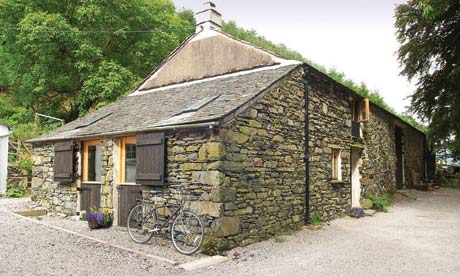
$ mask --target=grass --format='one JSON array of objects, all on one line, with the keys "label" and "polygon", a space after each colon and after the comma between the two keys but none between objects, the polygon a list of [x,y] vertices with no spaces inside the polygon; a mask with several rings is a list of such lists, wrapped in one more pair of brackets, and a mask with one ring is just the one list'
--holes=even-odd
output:
[{"label": "grass", "polygon": [[285,238],[280,236],[277,236],[272,240],[276,243],[282,243],[286,242],[286,239]]},{"label": "grass", "polygon": [[449,178],[451,179],[446,179],[446,182],[441,185],[443,187],[453,188],[456,189],[460,189],[460,178]]},{"label": "grass", "polygon": [[23,189],[18,187],[12,186],[8,186],[7,190],[5,194],[5,197],[8,198],[18,198],[26,196],[26,191]]},{"label": "grass", "polygon": [[391,194],[383,194],[380,196],[366,194],[365,197],[366,198],[372,201],[373,204],[372,209],[379,211],[388,212],[388,207],[392,205],[393,203],[393,198]]},{"label": "grass", "polygon": [[310,224],[315,225],[320,225],[321,222],[319,213],[318,212],[314,212],[314,213],[310,219]]}]

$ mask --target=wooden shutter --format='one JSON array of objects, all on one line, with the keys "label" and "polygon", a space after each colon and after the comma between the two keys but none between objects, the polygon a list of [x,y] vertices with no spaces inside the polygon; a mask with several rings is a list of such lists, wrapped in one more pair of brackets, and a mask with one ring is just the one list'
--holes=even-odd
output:
[{"label": "wooden shutter", "polygon": [[74,168],[73,141],[63,142],[55,144],[54,149],[54,181],[62,183],[70,183],[74,181]]},{"label": "wooden shutter", "polygon": [[136,138],[136,184],[149,185],[159,186],[164,184],[164,175],[165,153],[165,142],[164,133],[149,133],[145,134],[139,134]]}]

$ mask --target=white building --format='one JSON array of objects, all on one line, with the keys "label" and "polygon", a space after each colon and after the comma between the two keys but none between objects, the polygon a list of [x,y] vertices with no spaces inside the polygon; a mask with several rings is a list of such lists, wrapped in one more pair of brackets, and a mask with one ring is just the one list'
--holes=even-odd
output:
[{"label": "white building", "polygon": [[9,135],[10,135],[12,131],[10,127],[6,125],[0,123],[0,194],[5,194],[6,190],[7,182],[7,175],[8,155],[8,143]]}]

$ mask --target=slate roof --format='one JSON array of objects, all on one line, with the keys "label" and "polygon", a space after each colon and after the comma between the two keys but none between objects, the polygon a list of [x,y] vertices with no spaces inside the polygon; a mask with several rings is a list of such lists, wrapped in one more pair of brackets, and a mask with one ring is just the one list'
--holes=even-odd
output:
[{"label": "slate roof", "polygon": [[[73,121],[54,131],[31,140],[29,142],[37,142],[55,140],[61,140],[110,135],[114,135],[118,133],[134,133],[161,127],[184,125],[200,122],[208,122],[217,121],[239,108],[295,69],[300,64],[292,64],[283,66],[271,66],[242,73],[231,74],[157,89],[141,94],[132,94],[74,121]],[[213,99],[196,111],[188,112],[183,112],[204,99]]]}]

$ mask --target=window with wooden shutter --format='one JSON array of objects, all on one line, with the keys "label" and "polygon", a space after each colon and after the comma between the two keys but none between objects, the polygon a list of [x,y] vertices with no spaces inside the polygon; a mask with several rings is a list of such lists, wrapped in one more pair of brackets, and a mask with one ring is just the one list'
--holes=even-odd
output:
[{"label": "window with wooden shutter", "polygon": [[368,122],[370,117],[369,99],[361,99],[357,100],[353,100],[353,121],[356,122]]},{"label": "window with wooden shutter", "polygon": [[165,142],[164,133],[149,133],[145,134],[139,134],[136,138],[136,184],[149,185],[159,186],[164,184],[164,175],[165,153]]},{"label": "window with wooden shutter", "polygon": [[62,183],[70,183],[74,181],[74,162],[73,145],[73,141],[66,142],[56,143],[54,147],[54,181]]}]

